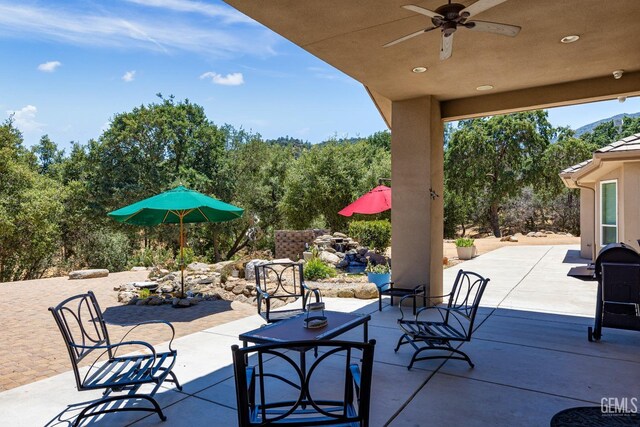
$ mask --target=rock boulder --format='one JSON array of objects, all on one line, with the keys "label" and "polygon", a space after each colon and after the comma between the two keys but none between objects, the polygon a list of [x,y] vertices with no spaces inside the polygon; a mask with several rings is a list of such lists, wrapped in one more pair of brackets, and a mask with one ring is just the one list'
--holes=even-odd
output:
[{"label": "rock boulder", "polygon": [[109,274],[109,270],[105,269],[89,269],[87,270],[81,270],[73,271],[69,273],[69,279],[75,280],[84,279],[107,277]]}]

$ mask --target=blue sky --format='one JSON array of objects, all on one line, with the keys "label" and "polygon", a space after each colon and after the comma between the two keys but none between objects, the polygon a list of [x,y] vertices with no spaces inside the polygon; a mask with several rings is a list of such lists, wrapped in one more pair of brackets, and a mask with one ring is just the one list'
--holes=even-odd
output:
[{"label": "blue sky", "polygon": [[[207,116],[217,124],[227,123],[257,132],[267,139],[288,135],[316,143],[333,136],[366,136],[386,127],[360,84],[221,2],[209,0],[142,0],[14,1],[0,0],[0,119],[14,113],[15,124],[22,130],[27,145],[33,145],[45,132],[62,147],[68,147],[70,141],[85,142],[100,135],[113,115],[156,100],[156,93],[189,99],[205,108]],[[640,100],[636,98],[621,104],[616,101],[550,110],[552,124],[576,127],[617,113],[640,111]]]}]

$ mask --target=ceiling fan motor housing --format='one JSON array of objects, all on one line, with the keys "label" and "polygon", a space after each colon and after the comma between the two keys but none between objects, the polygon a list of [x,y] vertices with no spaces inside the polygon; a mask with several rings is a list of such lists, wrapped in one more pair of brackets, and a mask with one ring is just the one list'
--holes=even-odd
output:
[{"label": "ceiling fan motor housing", "polygon": [[434,12],[444,17],[446,21],[456,21],[460,16],[459,12],[465,8],[465,6],[461,4],[455,3],[449,3],[451,4],[444,5],[436,9]]}]

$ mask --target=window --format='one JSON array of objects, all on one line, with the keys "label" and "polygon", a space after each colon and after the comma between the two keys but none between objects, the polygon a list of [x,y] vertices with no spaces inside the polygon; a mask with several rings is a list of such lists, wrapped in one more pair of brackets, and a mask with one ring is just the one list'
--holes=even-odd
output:
[{"label": "window", "polygon": [[611,181],[602,181],[600,184],[600,202],[601,210],[600,214],[601,232],[601,245],[606,245],[610,243],[614,243],[618,241],[617,208],[617,183],[616,179]]}]

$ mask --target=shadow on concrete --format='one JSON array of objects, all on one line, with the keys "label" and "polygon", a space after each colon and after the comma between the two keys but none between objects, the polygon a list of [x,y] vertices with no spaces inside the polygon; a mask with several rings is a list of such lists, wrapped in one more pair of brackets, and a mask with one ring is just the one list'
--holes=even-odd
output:
[{"label": "shadow on concrete", "polygon": [[569,264],[587,264],[591,263],[591,260],[586,258],[582,258],[580,255],[580,251],[578,250],[571,249],[566,252],[564,259],[563,258],[562,263]]},{"label": "shadow on concrete", "polygon": [[161,319],[172,323],[181,322],[188,322],[211,315],[231,310],[231,301],[221,300],[215,301],[203,301],[194,306],[183,308],[174,308],[170,305],[152,306],[141,306],[129,305],[109,307],[103,313],[106,323],[124,326],[130,325],[146,321]]},{"label": "shadow on concrete", "polygon": [[[487,307],[480,307],[484,315],[475,328],[480,334],[470,343],[463,344],[479,362],[474,371],[459,365],[459,361],[445,361],[424,371],[420,369],[406,370],[389,344],[401,331],[394,326],[398,308],[387,308],[378,314],[377,304],[373,303],[353,311],[376,316],[379,324],[369,337],[377,339],[371,409],[376,426],[393,422],[400,426],[412,418],[426,419],[437,414],[443,416],[438,399],[449,401],[464,399],[466,413],[484,414],[488,402],[478,390],[478,384],[491,389],[487,391],[490,399],[500,398],[503,402],[532,401],[524,410],[524,417],[533,417],[532,425],[547,424],[554,414],[566,408],[598,403],[599,396],[618,391],[603,387],[612,380],[604,367],[612,363],[625,364],[626,368],[640,366],[635,359],[639,336],[622,331],[610,331],[606,345],[587,342],[586,327],[593,321],[586,317]],[[172,426],[236,425],[236,405],[232,366],[223,362],[213,366],[209,372],[192,378],[183,383],[185,389],[181,392],[171,389],[169,384],[156,396]],[[115,425],[163,425],[156,414],[119,413],[85,420],[82,425],[108,426]],[[562,392],[553,382],[538,382],[534,379],[541,376],[553,377],[560,375],[562,379],[582,385],[579,372],[589,372],[590,377],[601,377],[595,390]],[[70,405],[49,421],[46,426],[70,426],[81,408],[89,402]],[[501,414],[503,425],[521,425],[523,419],[515,411]],[[565,376],[549,358],[563,358],[563,363],[572,367]],[[505,367],[519,374],[498,381],[494,378]],[[402,385],[391,388],[387,370],[393,371],[394,382]],[[440,421],[445,425],[456,420],[455,415]],[[122,406],[137,407],[139,402],[131,401]],[[534,352],[541,361],[531,360],[530,352]],[[521,368],[522,364],[536,368],[535,371]],[[464,387],[454,387],[461,381],[467,380]],[[419,381],[411,381],[417,375],[423,375]],[[231,349],[221,349],[223,353],[231,354]]]}]

